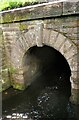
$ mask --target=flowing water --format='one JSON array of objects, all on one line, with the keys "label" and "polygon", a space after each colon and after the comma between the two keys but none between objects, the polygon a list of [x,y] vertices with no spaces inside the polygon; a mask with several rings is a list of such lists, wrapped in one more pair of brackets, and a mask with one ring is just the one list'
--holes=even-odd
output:
[{"label": "flowing water", "polygon": [[[24,91],[19,91],[12,88],[10,88],[4,92],[3,93],[3,111],[2,109],[3,115],[3,120],[21,120],[77,120],[75,108],[74,110],[74,104],[73,106],[69,100],[69,96],[67,94],[68,91],[67,91],[63,89],[58,88],[58,86],[52,86],[50,85],[37,82],[35,82]],[[42,79],[44,78],[40,78],[38,79]],[[43,84],[43,86],[41,85]]]}]

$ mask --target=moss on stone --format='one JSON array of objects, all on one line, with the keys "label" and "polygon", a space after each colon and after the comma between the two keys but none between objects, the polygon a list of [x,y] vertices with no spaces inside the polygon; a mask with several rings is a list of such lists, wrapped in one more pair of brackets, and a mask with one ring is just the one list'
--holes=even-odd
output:
[{"label": "moss on stone", "polygon": [[19,29],[20,27],[21,32],[22,31],[26,29],[28,29],[28,26],[25,24],[20,24]]},{"label": "moss on stone", "polygon": [[11,22],[14,18],[13,14],[7,13],[5,13],[5,15],[3,17],[2,23]]},{"label": "moss on stone", "polygon": [[0,92],[5,90],[11,86],[9,76],[7,67],[6,69],[3,69],[1,75],[2,73],[2,77],[0,85]]},{"label": "moss on stone", "polygon": [[26,88],[24,83],[20,82],[17,80],[17,81],[13,79],[15,78],[11,78],[11,87],[12,85],[14,89],[23,90]]},{"label": "moss on stone", "polygon": [[13,88],[20,90],[24,90],[25,89],[25,85],[22,83],[15,83],[11,86],[13,86]]},{"label": "moss on stone", "polygon": [[[32,13],[31,13],[28,11],[21,12],[23,13],[17,11],[17,15],[15,12],[14,16],[15,16],[13,20],[16,21],[27,20],[31,18],[32,17]],[[25,13],[26,12],[26,15]]]},{"label": "moss on stone", "polygon": [[10,74],[14,74],[17,73],[18,70],[15,68],[14,67],[10,66],[9,70]]},{"label": "moss on stone", "polygon": [[3,80],[5,81],[2,85],[2,90],[0,91],[3,91],[7,89],[11,86],[10,81],[6,79],[7,80]]},{"label": "moss on stone", "polygon": [[29,17],[30,19],[31,13],[24,14],[26,13],[24,12],[25,13],[20,13],[17,11],[13,13],[11,12],[6,12],[8,13],[5,12],[2,17],[2,21],[0,21],[0,23],[7,23],[16,21],[27,20]]}]

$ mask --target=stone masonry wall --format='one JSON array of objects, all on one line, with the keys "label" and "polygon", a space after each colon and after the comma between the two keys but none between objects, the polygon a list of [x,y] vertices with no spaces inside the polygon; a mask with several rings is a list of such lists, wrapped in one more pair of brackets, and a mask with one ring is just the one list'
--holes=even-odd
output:
[{"label": "stone masonry wall", "polygon": [[79,24],[79,12],[78,5],[79,7],[79,2],[71,2],[73,3],[67,2],[57,2],[59,3],[53,2],[49,2],[51,3],[46,3],[33,6],[27,7],[21,9],[17,9],[1,12],[1,18],[2,20],[0,21],[1,25],[0,30],[1,30],[1,34],[0,35],[2,36],[0,39],[2,38],[2,43],[0,43],[2,46],[3,53],[2,58],[2,71],[3,77],[2,75],[3,90],[5,89],[11,85],[15,88],[20,89],[25,89],[29,83],[28,79],[25,86],[25,82],[23,79],[23,69],[24,69],[22,65],[23,57],[27,50],[31,47],[37,45],[38,47],[41,46],[41,48],[44,44],[50,46],[54,47],[57,50],[65,57],[69,64],[71,69],[71,77],[72,93],[72,97],[71,95],[72,100],[76,103],[78,103],[79,99],[79,30],[78,32]]}]

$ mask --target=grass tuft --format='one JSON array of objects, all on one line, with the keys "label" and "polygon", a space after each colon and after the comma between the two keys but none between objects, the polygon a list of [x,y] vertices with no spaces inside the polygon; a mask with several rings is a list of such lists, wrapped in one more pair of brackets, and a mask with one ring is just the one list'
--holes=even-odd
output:
[{"label": "grass tuft", "polygon": [[34,4],[39,2],[39,0],[0,0],[0,11],[7,10],[11,9],[25,6]]}]

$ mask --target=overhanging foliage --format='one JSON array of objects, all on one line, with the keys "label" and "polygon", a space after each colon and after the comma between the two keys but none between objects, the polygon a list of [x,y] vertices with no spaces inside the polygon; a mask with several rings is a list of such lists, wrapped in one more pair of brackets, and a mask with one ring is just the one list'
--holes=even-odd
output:
[{"label": "overhanging foliage", "polygon": [[19,7],[25,6],[38,3],[40,1],[38,0],[0,0],[0,11],[5,10],[6,10]]}]

